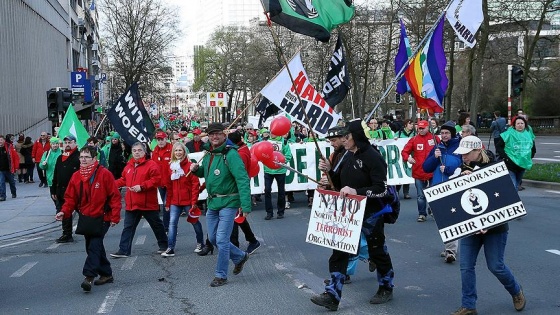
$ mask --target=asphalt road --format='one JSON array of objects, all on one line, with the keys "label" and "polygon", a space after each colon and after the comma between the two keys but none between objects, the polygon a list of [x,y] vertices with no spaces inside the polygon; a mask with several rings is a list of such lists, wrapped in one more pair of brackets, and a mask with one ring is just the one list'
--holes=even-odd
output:
[{"label": "asphalt road", "polygon": [[[560,163],[560,136],[545,136],[537,135],[535,142],[537,151],[533,160],[535,164],[536,163]],[[493,139],[490,139],[490,134],[480,134],[480,138],[485,146],[491,145],[488,147],[495,153],[495,149]]]},{"label": "asphalt road", "polygon": [[[329,311],[309,302],[310,295],[323,292],[322,280],[328,276],[329,249],[305,243],[305,236],[309,214],[303,194],[299,193],[283,220],[263,221],[265,214],[262,202],[249,217],[254,231],[263,245],[251,257],[240,275],[234,276],[230,271],[228,285],[216,288],[209,287],[216,261],[216,254],[204,257],[197,256],[193,251],[195,245],[194,230],[181,218],[175,258],[164,258],[156,254],[157,245],[152,232],[144,220],[140,223],[133,245],[132,257],[124,259],[111,259],[116,283],[93,287],[92,293],[84,293],[80,287],[83,262],[85,258],[84,241],[81,236],[75,236],[76,242],[69,244],[55,244],[54,240],[61,233],[57,231],[0,242],[0,313],[8,314],[322,314]],[[394,299],[385,305],[374,305],[367,303],[378,287],[374,275],[368,271],[365,262],[360,264],[351,284],[345,285],[338,314],[449,314],[461,305],[461,290],[459,263],[445,264],[439,254],[443,247],[433,218],[424,223],[416,223],[416,201],[404,200],[398,223],[386,227],[388,249],[392,256],[395,272]],[[560,192],[527,187],[520,195],[528,211],[528,216],[510,223],[510,231],[505,260],[523,286],[528,302],[523,314],[560,314],[560,297],[558,289],[560,262],[560,231],[557,226],[560,216],[557,204],[560,200]],[[477,308],[480,314],[519,314],[514,309],[509,295],[485,267],[484,256],[480,254],[477,272],[478,302]],[[117,250],[122,224],[110,230],[104,240],[109,253]]]}]

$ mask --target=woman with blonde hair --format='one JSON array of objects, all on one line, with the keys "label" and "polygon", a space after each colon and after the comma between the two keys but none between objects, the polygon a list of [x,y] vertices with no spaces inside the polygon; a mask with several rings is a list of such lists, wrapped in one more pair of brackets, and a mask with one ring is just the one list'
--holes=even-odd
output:
[{"label": "woman with blonde hair", "polygon": [[191,163],[188,157],[186,147],[181,141],[177,141],[173,145],[170,164],[170,178],[164,179],[170,182],[168,186],[166,202],[166,211],[170,211],[170,219],[168,235],[168,249],[160,255],[167,257],[171,257],[175,255],[174,251],[176,242],[178,220],[183,211],[188,213],[187,221],[192,224],[196,234],[197,245],[194,251],[198,253],[203,249],[204,236],[203,234],[202,225],[199,221],[200,211],[197,206],[200,184],[198,177],[190,172],[190,167]]}]

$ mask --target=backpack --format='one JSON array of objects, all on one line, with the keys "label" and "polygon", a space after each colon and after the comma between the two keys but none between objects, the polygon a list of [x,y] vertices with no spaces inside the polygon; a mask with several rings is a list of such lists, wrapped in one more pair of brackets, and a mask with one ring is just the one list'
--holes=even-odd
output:
[{"label": "backpack", "polygon": [[398,193],[395,186],[391,185],[387,185],[387,192],[386,196],[378,199],[382,207],[381,211],[385,212],[386,211],[383,215],[384,222],[389,224],[393,224],[397,221],[400,211],[400,202]]}]

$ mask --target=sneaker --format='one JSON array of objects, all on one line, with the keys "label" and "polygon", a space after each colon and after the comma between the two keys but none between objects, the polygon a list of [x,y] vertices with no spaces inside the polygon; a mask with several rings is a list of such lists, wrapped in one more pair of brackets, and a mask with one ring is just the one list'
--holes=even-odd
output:
[{"label": "sneaker", "polygon": [[284,218],[284,214],[277,214],[277,219],[283,219]]},{"label": "sneaker", "polygon": [[462,307],[461,307],[454,312],[450,314],[452,315],[476,315],[478,314],[476,309],[470,309]]},{"label": "sneaker", "polygon": [[522,311],[524,308],[526,304],[526,301],[522,288],[521,288],[519,293],[517,295],[513,296],[513,300],[514,308],[518,311]]},{"label": "sneaker", "polygon": [[110,254],[111,257],[116,258],[126,258],[130,256],[119,251],[118,252]]},{"label": "sneaker", "polygon": [[392,299],[393,295],[393,291],[394,290],[383,287],[379,287],[378,291],[377,292],[372,298],[370,301],[371,304],[383,304],[387,302]]},{"label": "sneaker", "polygon": [[267,220],[271,220],[273,218],[273,214],[272,213],[268,213],[264,219]]},{"label": "sneaker", "polygon": [[456,258],[455,254],[449,251],[446,251],[446,256],[444,260],[447,263],[453,263],[455,260],[456,262]]},{"label": "sneaker", "polygon": [[339,301],[331,294],[327,292],[324,292],[324,293],[317,295],[312,296],[311,299],[312,302],[317,305],[322,306],[326,308],[331,311],[337,311],[339,303]]},{"label": "sneaker", "polygon": [[215,277],[212,281],[210,285],[212,287],[217,287],[222,286],[226,284],[227,284],[227,279]]},{"label": "sneaker", "polygon": [[67,243],[72,242],[74,241],[72,236],[64,235],[63,235],[54,241],[57,243]]},{"label": "sneaker", "polygon": [[419,215],[417,219],[417,222],[425,222],[426,220],[426,216],[424,215]]},{"label": "sneaker", "polygon": [[290,209],[291,205],[290,202],[286,202],[285,204],[285,208],[288,209]]},{"label": "sneaker", "polygon": [[233,274],[236,275],[242,272],[244,264],[246,263],[249,258],[249,253],[245,253],[245,257],[237,264],[235,266],[233,270]]},{"label": "sneaker", "polygon": [[113,276],[100,276],[100,278],[94,281],[94,285],[103,285],[107,283],[113,283],[114,281],[114,280]]},{"label": "sneaker", "polygon": [[41,188],[43,187],[43,183],[41,182],[38,187]]},{"label": "sneaker", "polygon": [[257,239],[257,241],[250,243],[249,244],[246,252],[249,254],[253,254],[261,245],[259,241]]},{"label": "sneaker", "polygon": [[161,254],[167,251],[168,250],[167,248],[163,249],[165,248],[161,248],[157,250],[156,253]]},{"label": "sneaker", "polygon": [[91,290],[94,277],[85,277],[84,281],[81,284],[81,288],[86,292],[92,291]]},{"label": "sneaker", "polygon": [[202,250],[204,246],[205,245],[198,243],[200,244],[197,244],[195,249],[194,250],[195,254],[196,253],[202,252]]},{"label": "sneaker", "polygon": [[170,248],[168,248],[165,252],[161,253],[161,256],[166,257],[171,257],[175,256],[174,250]]}]

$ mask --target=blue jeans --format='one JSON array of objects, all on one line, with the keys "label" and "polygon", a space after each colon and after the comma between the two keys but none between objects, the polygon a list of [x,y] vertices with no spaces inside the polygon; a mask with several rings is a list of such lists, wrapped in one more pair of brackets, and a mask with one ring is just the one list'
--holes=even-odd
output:
[{"label": "blue jeans", "polygon": [[131,210],[133,211],[126,210],[125,212],[124,225],[119,246],[119,251],[124,254],[129,255],[131,254],[131,248],[136,229],[142,217],[144,217],[152,229],[157,241],[160,250],[166,250],[168,246],[167,236],[164,229],[163,224],[159,216],[159,210]]},{"label": "blue jeans", "polygon": [[265,185],[265,191],[264,189],[265,197],[265,209],[268,214],[273,214],[272,197],[271,193],[272,189],[271,187],[274,179],[276,181],[278,189],[277,204],[277,208],[278,208],[277,212],[280,216],[284,214],[286,201],[285,198],[285,184],[286,174],[272,174],[264,173]]},{"label": "blue jeans", "polygon": [[513,296],[520,292],[520,286],[516,281],[511,271],[504,263],[504,254],[508,232],[494,234],[478,234],[467,237],[460,240],[460,264],[462,284],[462,306],[466,308],[472,309],[476,308],[477,293],[476,288],[476,280],[475,267],[478,254],[484,244],[484,252],[488,269],[494,274],[508,292]]},{"label": "blue jeans", "polygon": [[5,198],[6,198],[6,181],[9,183],[10,189],[12,195],[16,195],[16,189],[15,182],[13,174],[9,171],[0,171],[0,197]]},{"label": "blue jeans", "polygon": [[521,183],[525,170],[518,172],[513,171],[509,170],[509,174],[515,187],[516,191]]},{"label": "blue jeans", "polygon": [[158,190],[160,194],[163,204],[163,212],[162,219],[165,230],[166,231],[170,230],[169,229],[170,219],[170,212],[165,210],[166,198],[167,189],[164,187],[158,187]]},{"label": "blue jeans", "polygon": [[423,180],[415,179],[415,184],[417,192],[417,196],[418,214],[421,215],[427,216],[427,202],[424,194],[423,189],[427,188],[428,186],[429,181],[425,180]]},{"label": "blue jeans", "polygon": [[[183,211],[188,212],[192,206],[181,206],[171,205],[169,213],[170,219],[169,225],[168,240],[168,248],[174,249],[176,244],[177,228],[180,215]],[[199,244],[204,244],[204,237],[202,228],[202,224],[198,220],[197,223],[192,224],[195,231],[197,242]]]},{"label": "blue jeans", "polygon": [[103,242],[104,236],[107,232],[110,226],[110,222],[104,222],[103,229],[103,236],[95,237],[85,235],[85,242],[87,257],[83,269],[83,275],[91,277],[104,276],[112,276],[112,271],[110,262],[107,258],[106,253]]},{"label": "blue jeans", "polygon": [[236,265],[245,258],[246,253],[231,243],[230,238],[234,223],[234,219],[238,209],[236,208],[223,208],[219,210],[208,209],[206,216],[207,227],[209,240],[218,250],[218,255],[217,264],[215,272],[215,277],[227,279],[229,260],[230,258]]}]

